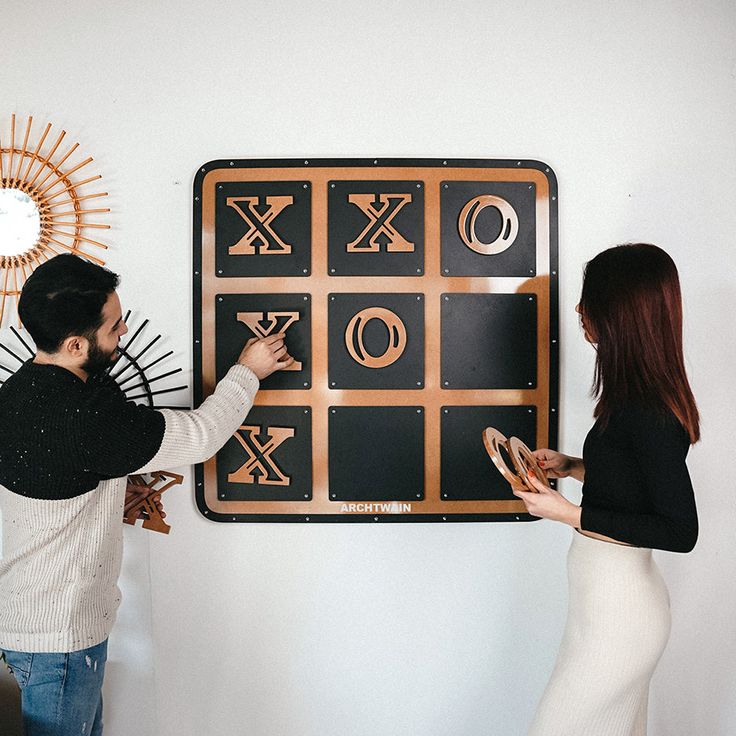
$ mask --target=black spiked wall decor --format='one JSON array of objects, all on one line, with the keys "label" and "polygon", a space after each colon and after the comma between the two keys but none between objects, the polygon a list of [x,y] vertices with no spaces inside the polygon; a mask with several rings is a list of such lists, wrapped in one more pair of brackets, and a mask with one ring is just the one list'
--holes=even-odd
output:
[{"label": "black spiked wall decor", "polygon": [[173,354],[173,349],[160,354],[159,342],[161,333],[150,339],[145,329],[149,326],[149,320],[145,319],[135,327],[136,320],[131,320],[131,311],[128,311],[124,319],[130,330],[130,335],[124,345],[119,346],[120,357],[107,373],[106,380],[113,380],[123,392],[128,400],[143,401],[153,408],[188,408],[187,399],[182,398],[173,405],[159,403],[158,397],[165,395],[167,403],[171,397],[181,397],[181,392],[189,390],[187,384],[171,386],[167,385],[177,380],[164,381],[182,372],[182,367],[173,368],[169,370],[166,362]]}]

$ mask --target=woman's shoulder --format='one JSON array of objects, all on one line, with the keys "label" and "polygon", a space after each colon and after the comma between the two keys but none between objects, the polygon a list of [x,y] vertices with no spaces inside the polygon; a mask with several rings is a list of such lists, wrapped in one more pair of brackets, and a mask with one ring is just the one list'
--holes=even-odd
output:
[{"label": "woman's shoulder", "polygon": [[653,440],[664,435],[679,439],[687,439],[687,432],[680,421],[668,407],[632,401],[621,405],[613,414],[612,421],[620,428],[638,437]]}]

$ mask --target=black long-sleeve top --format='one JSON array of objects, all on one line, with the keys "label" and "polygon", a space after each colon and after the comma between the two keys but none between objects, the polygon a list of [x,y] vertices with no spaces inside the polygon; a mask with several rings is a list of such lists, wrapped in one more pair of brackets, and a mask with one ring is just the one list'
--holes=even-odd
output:
[{"label": "black long-sleeve top", "polygon": [[597,421],[586,437],[583,453],[585,478],[582,503],[581,530],[598,533],[636,546],[688,553],[695,545],[698,534],[698,520],[692,485],[685,460],[690,446],[688,434],[672,413],[663,415],[653,410],[640,407],[627,407],[615,412],[603,430],[601,420]]}]

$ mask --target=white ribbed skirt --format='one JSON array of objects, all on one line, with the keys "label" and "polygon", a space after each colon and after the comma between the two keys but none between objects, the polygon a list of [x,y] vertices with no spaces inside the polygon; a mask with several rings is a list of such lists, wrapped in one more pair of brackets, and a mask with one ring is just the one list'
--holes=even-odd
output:
[{"label": "white ribbed skirt", "polygon": [[574,533],[568,556],[569,604],[567,624],[554,670],[538,708],[529,736],[645,736],[647,729],[647,710],[649,682],[668,640],[670,631],[670,611],[668,591],[650,550],[605,542]]}]

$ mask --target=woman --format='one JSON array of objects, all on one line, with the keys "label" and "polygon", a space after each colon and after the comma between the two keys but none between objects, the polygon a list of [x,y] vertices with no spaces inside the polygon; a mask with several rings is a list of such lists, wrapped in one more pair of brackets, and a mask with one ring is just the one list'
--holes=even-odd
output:
[{"label": "woman", "polygon": [[685,460],[690,445],[699,440],[699,416],[684,368],[682,348],[682,306],[677,270],[671,258],[660,248],[647,244],[627,244],[604,250],[586,265],[579,307],[585,338],[597,348],[594,387],[596,420],[585,441],[582,459],[546,449],[534,453],[549,478],[573,477],[584,482],[581,507],[536,483],[539,493],[518,491],[532,515],[568,523],[576,530],[568,556],[569,596],[568,620],[556,665],[537,712],[529,736],[645,736],[649,682],[670,634],[669,594],[652,556],[652,548],[688,553],[696,543],[698,527],[694,496]]}]

